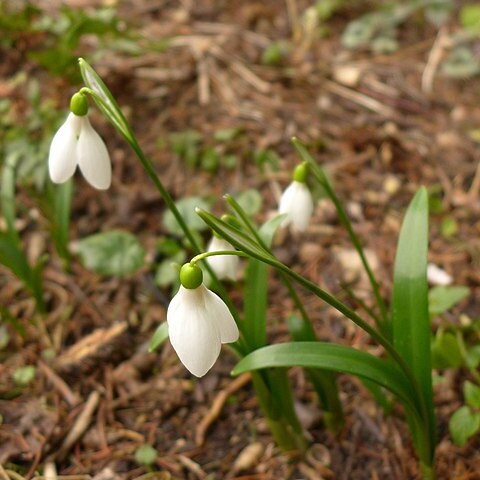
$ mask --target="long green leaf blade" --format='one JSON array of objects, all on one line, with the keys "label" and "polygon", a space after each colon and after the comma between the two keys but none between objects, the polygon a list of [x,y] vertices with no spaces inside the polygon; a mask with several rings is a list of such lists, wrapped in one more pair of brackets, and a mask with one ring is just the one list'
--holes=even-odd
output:
[{"label": "long green leaf blade", "polygon": [[429,426],[430,438],[434,439],[434,420],[431,363],[431,334],[428,307],[428,288],[426,272],[427,266],[428,238],[428,198],[426,188],[421,188],[416,194],[410,204],[404,219],[398,242],[395,264],[393,294],[393,334],[394,346],[411,368],[416,379],[423,399],[426,416],[425,420]]},{"label": "long green leaf blade", "polygon": [[317,368],[335,371],[339,371],[368,379],[384,387],[396,395],[411,409],[415,412],[415,396],[403,372],[393,364],[382,360],[372,355],[347,346],[333,344],[322,342],[293,342],[269,346],[256,350],[242,359],[233,369],[232,374],[237,375],[249,371],[272,367],[287,367],[298,366],[310,368]]},{"label": "long green leaf blade", "polygon": [[109,90],[103,81],[93,68],[82,58],[79,58],[79,65],[81,74],[86,85],[89,88],[94,92],[95,96],[93,97],[97,105],[115,127],[129,142],[133,141],[133,136],[130,128],[118,104]]},{"label": "long green leaf blade", "polygon": [[15,210],[15,162],[8,158],[7,159],[2,170],[1,185],[1,202],[2,212],[7,228],[8,234],[15,243],[19,244],[19,238],[15,226],[15,219],[16,215]]}]

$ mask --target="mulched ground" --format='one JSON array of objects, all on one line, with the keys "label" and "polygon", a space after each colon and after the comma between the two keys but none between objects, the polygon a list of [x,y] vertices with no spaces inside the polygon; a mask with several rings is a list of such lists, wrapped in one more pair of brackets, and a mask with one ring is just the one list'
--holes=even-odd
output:
[{"label": "mulched ground", "polygon": [[[191,194],[217,196],[253,188],[261,191],[266,209],[260,220],[272,211],[297,159],[288,139],[295,134],[312,146],[319,161],[330,170],[338,195],[345,201],[359,235],[375,257],[384,297],[389,298],[395,245],[404,209],[418,185],[441,186],[443,213],[431,215],[430,260],[448,270],[458,285],[468,285],[473,293],[447,318],[456,322],[460,313],[480,317],[480,196],[479,149],[467,133],[480,127],[480,87],[477,81],[451,81],[436,71],[428,94],[422,88],[422,79],[437,33],[431,26],[408,24],[401,28],[401,49],[390,56],[346,52],[338,40],[346,24],[364,10],[345,7],[328,24],[332,35],[305,43],[300,37],[280,67],[265,67],[260,62],[262,51],[272,40],[292,39],[292,24],[283,1],[184,2],[132,0],[119,5],[119,13],[139,28],[145,38],[175,37],[168,50],[129,58],[109,54],[95,65],[127,113],[140,141],[175,199]],[[32,324],[33,305],[20,284],[3,268],[0,279],[0,305],[6,305],[28,331],[24,338],[14,333],[0,364],[0,463],[30,477],[54,464],[58,473],[69,478],[132,479],[149,472],[134,461],[135,450],[144,443],[152,444],[160,454],[148,478],[173,479],[419,479],[414,452],[399,408],[386,418],[356,378],[339,376],[347,423],[336,439],[324,430],[313,392],[299,369],[292,369],[291,376],[301,417],[312,438],[312,449],[301,462],[283,454],[275,447],[246,376],[234,381],[228,375],[235,361],[227,349],[208,376],[196,381],[182,368],[168,343],[153,355],[147,352],[150,336],[164,318],[170,292],[156,289],[150,267],[126,279],[102,278],[74,263],[71,274],[65,274],[54,252],[44,272],[49,311],[44,326]],[[155,240],[166,233],[161,220],[165,207],[133,154],[96,111],[91,118],[107,143],[114,165],[113,187],[106,193],[97,193],[77,176],[71,232],[72,241],[103,229],[118,228],[135,232],[153,257]],[[276,255],[325,288],[342,295],[339,280],[350,281],[353,272],[341,263],[342,254],[351,248],[328,203],[320,202],[309,230],[300,238],[278,237]],[[463,448],[454,447],[448,433],[448,419],[462,401],[461,387],[467,373],[453,370],[435,392],[439,428],[438,479],[480,479],[480,436]],[[245,133],[232,147],[240,160],[235,170],[221,169],[215,174],[189,169],[168,149],[158,146],[172,132],[194,129],[202,133],[207,144],[217,130],[239,126]],[[381,353],[366,337],[320,302],[305,295],[305,302],[321,338]],[[4,82],[21,68],[41,81],[44,92],[64,108],[73,88],[63,80],[53,79],[21,53],[4,51],[1,73]],[[272,274],[269,336],[273,342],[289,338],[283,320],[293,306]],[[41,219],[30,216],[22,232],[26,243],[51,252]],[[281,170],[260,172],[252,157],[254,149],[274,149],[281,158]],[[36,364],[38,373],[29,387],[18,389],[11,378],[15,368]],[[439,232],[444,216],[458,220],[459,234],[447,240]],[[94,37],[83,39],[82,57],[95,50]],[[232,297],[241,305],[242,289],[231,287]],[[362,278],[355,287],[371,301]],[[56,351],[53,361],[42,357],[46,347]],[[96,3],[77,0],[70,3],[84,7]],[[302,12],[309,2],[292,2]],[[214,210],[221,214],[224,205],[218,200]],[[70,443],[69,436],[78,429],[78,439]],[[214,411],[222,398],[226,400],[220,410]],[[56,8],[54,2],[43,2],[45,7]]]}]

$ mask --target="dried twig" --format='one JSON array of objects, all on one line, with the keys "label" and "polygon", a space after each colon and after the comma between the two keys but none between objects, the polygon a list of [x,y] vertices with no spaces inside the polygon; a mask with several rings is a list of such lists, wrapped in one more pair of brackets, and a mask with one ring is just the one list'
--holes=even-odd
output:
[{"label": "dried twig", "polygon": [[42,361],[38,359],[38,367],[44,374],[51,383],[60,393],[69,405],[72,407],[78,404],[80,400],[76,394],[72,392],[70,388],[63,379],[59,376],[47,365]]},{"label": "dried twig", "polygon": [[81,437],[84,434],[90,423],[93,415],[99,403],[100,395],[97,391],[93,391],[89,396],[83,410],[77,419],[71,430],[69,432],[62,445],[55,456],[56,459],[61,460],[65,457],[73,446]]},{"label": "dried twig", "polygon": [[429,54],[427,62],[422,75],[421,86],[423,92],[429,94],[432,92],[434,78],[440,64],[444,56],[446,48],[450,45],[450,40],[445,27],[441,27],[439,31],[436,39]]},{"label": "dried twig", "polygon": [[204,443],[207,430],[218,417],[228,397],[248,383],[250,381],[251,377],[249,373],[245,373],[233,381],[224,389],[217,394],[210,409],[197,427],[195,435],[195,441],[198,446],[200,446]]},{"label": "dried twig", "polygon": [[343,97],[369,109],[386,117],[396,117],[396,112],[395,110],[368,96],[360,93],[351,89],[347,88],[329,80],[324,80],[323,86],[332,93]]}]

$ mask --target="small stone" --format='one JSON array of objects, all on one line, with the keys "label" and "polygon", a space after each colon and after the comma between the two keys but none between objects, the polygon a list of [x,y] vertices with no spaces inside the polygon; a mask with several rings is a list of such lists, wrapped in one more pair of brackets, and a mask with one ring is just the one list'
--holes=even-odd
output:
[{"label": "small stone", "polygon": [[250,469],[257,464],[261,457],[264,451],[263,443],[258,442],[254,442],[243,449],[238,456],[235,461],[233,467],[233,472],[238,472]]}]

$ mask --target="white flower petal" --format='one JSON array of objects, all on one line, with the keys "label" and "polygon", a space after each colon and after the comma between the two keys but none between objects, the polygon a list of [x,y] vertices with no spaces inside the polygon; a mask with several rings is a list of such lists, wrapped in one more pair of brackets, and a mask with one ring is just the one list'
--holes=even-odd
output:
[{"label": "white flower petal", "polygon": [[428,282],[433,285],[442,286],[447,286],[453,284],[453,279],[447,272],[436,265],[431,263],[427,264],[427,276]]},{"label": "white flower petal", "polygon": [[210,320],[215,322],[220,332],[221,342],[224,343],[231,343],[237,341],[239,337],[239,331],[235,321],[227,306],[219,296],[202,285],[200,288],[204,288],[204,297],[205,309],[208,311]]},{"label": "white flower petal", "polygon": [[86,180],[95,188],[102,190],[108,189],[111,183],[112,171],[110,159],[106,146],[101,138],[91,125],[87,117],[83,117],[84,119],[82,126],[77,148],[78,162],[80,169]]},{"label": "white flower petal", "polygon": [[201,377],[208,372],[215,362],[219,355],[221,346],[220,333],[216,322],[212,320],[211,315],[206,305],[203,285],[196,289],[186,289],[182,286],[170,304],[167,313],[170,342],[184,365],[194,376]]},{"label": "white flower petal", "polygon": [[279,214],[288,214],[282,225],[284,226],[291,223],[297,230],[304,231],[308,226],[314,207],[312,196],[306,184],[301,182],[293,181],[286,189],[282,195],[279,205]]},{"label": "white flower petal", "polygon": [[[219,279],[228,279],[235,281],[237,277],[239,262],[239,258],[234,255],[218,255],[220,256],[207,257],[206,261],[207,261]],[[233,246],[226,240],[213,236],[208,246],[207,252],[227,250],[235,250]]]},{"label": "white flower petal", "polygon": [[48,162],[49,173],[51,180],[55,183],[63,183],[73,176],[77,165],[77,155],[76,151],[77,143],[78,126],[77,117],[71,113],[67,118],[65,122],[56,133],[52,141],[50,148]]}]

